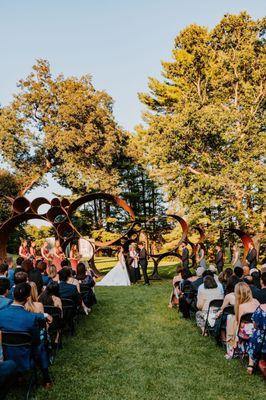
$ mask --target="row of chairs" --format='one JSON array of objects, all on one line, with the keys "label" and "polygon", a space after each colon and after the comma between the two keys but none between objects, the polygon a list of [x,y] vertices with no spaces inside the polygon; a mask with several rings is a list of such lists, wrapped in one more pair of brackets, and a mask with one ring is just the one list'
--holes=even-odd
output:
[{"label": "row of chairs", "polygon": [[[62,312],[60,308],[53,306],[44,306],[44,312],[52,316],[53,320],[49,326],[47,332],[45,326],[40,326],[46,334],[44,339],[46,351],[48,352],[50,364],[53,364],[57,353],[63,346],[63,336],[72,336],[75,334],[76,326],[82,313],[82,307],[77,308],[72,299],[62,298]],[[5,360],[12,359],[16,362],[14,349],[21,347],[25,348],[24,356],[30,369],[24,373],[27,380],[26,390],[23,396],[26,400],[29,400],[34,388],[37,387],[38,378],[37,374],[38,366],[36,363],[36,358],[33,351],[34,345],[32,336],[26,332],[16,332],[2,331],[2,342],[4,358]],[[81,297],[84,299],[88,292],[88,285],[80,285],[81,292]],[[4,399],[3,394],[2,398],[0,392],[0,400]]]}]

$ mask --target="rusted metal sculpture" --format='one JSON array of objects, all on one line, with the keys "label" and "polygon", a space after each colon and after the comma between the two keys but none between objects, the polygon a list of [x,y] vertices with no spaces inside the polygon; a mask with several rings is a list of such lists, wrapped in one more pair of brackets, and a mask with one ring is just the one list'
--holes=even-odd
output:
[{"label": "rusted metal sculpture", "polygon": [[244,250],[243,256],[242,259],[242,265],[245,263],[247,254],[248,254],[249,248],[249,244],[252,244],[254,247],[254,243],[253,240],[250,235],[249,235],[243,231],[238,229],[231,228],[229,231],[236,234],[241,240],[243,244]]},{"label": "rusted metal sculpture", "polygon": [[[105,193],[91,193],[77,199],[71,203],[65,198],[62,199],[54,198],[50,201],[44,197],[39,197],[30,202],[26,197],[18,197],[14,199],[6,196],[1,196],[10,202],[11,212],[11,216],[4,222],[0,226],[0,257],[5,258],[7,245],[11,232],[20,224],[28,221],[32,219],[38,219],[48,222],[52,225],[59,240],[61,247],[65,250],[68,244],[82,237],[82,236],[72,222],[74,214],[79,207],[91,201],[100,200],[104,200],[109,202],[124,210],[129,215],[130,221],[130,225],[127,231],[118,238],[106,242],[96,241],[94,244],[94,255],[102,248],[116,248],[122,244],[126,255],[130,243],[139,241],[139,237],[141,232],[145,234],[145,225],[154,221],[159,217],[153,217],[144,223],[136,220],[133,209],[121,198]],[[203,228],[199,226],[193,227],[200,235],[198,242],[194,244],[189,237],[189,227],[186,221],[181,217],[177,215],[166,215],[161,218],[171,218],[178,222],[182,229],[181,237],[171,250],[157,254],[150,252],[149,257],[153,260],[154,266],[151,278],[156,279],[160,278],[158,271],[159,263],[166,257],[174,257],[181,259],[179,248],[183,241],[187,243],[191,248],[190,256],[192,268],[196,263],[196,256],[198,245],[205,250],[204,242],[205,238],[205,234]],[[249,243],[253,243],[252,238],[242,230],[236,229],[229,229],[229,231],[239,236],[243,243],[244,251],[242,262],[245,261],[249,248]],[[40,206],[47,205],[49,209],[44,213],[40,213]],[[92,258],[92,265],[99,274],[94,263]]]},{"label": "rusted metal sculpture", "polygon": [[[70,242],[81,237],[81,235],[71,221],[71,217],[78,207],[90,201],[98,199],[104,199],[124,209],[129,214],[131,222],[131,227],[127,232],[117,239],[105,243],[101,242],[96,242],[96,251],[100,248],[116,245],[117,246],[123,242],[125,243],[133,237],[137,237],[139,229],[139,224],[135,222],[135,216],[133,210],[124,200],[116,196],[104,193],[92,193],[81,197],[71,204],[68,199],[64,199],[55,198],[50,201],[43,197],[36,198],[31,202],[25,197],[18,197],[14,199],[7,197],[4,198],[10,202],[11,212],[11,216],[5,222],[0,225],[0,256],[5,258],[7,245],[11,232],[21,223],[34,219],[42,220],[50,223],[53,227],[64,251]],[[39,207],[45,204],[50,207],[46,213],[39,213]]]},{"label": "rusted metal sculpture", "polygon": [[[157,254],[149,253],[149,257],[153,260],[154,267],[151,276],[152,279],[161,279],[158,271],[159,265],[162,260],[167,257],[173,257],[178,258],[180,261],[182,257],[179,251],[180,246],[182,242],[186,242],[187,244],[191,246],[191,253],[190,257],[192,262],[191,263],[191,267],[195,266],[196,261],[196,257],[197,247],[198,244],[204,248],[203,242],[205,238],[205,234],[203,229],[197,225],[194,229],[198,231],[200,235],[199,241],[195,244],[191,242],[188,236],[189,232],[189,227],[186,221],[180,216],[171,214],[164,217],[165,218],[171,218],[178,222],[181,226],[182,232],[181,236],[178,242],[171,250],[161,253]],[[150,223],[157,217],[155,217],[148,220],[147,222]]]}]

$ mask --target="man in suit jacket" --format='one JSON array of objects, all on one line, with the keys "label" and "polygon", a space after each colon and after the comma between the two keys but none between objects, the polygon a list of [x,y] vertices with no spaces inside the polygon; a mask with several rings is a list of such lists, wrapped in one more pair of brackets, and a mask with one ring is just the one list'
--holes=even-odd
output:
[{"label": "man in suit jacket", "polygon": [[215,262],[217,267],[218,273],[221,273],[223,269],[224,265],[224,257],[222,249],[220,245],[217,245],[216,248]]},{"label": "man in suit jacket", "polygon": [[257,264],[257,251],[254,246],[253,243],[250,242],[249,245],[249,250],[246,259],[248,262],[250,270],[251,269],[256,268]]},{"label": "man in suit jacket", "polygon": [[182,263],[183,269],[188,269],[189,267],[189,253],[186,242],[182,242],[181,246],[182,250]]},{"label": "man in suit jacket", "polygon": [[139,247],[139,264],[142,270],[144,281],[144,285],[150,285],[149,280],[147,272],[148,261],[147,256],[147,252],[145,248],[143,243],[140,243],[138,247]]},{"label": "man in suit jacket", "polygon": [[9,306],[12,302],[12,300],[6,297],[8,294],[10,287],[10,281],[6,278],[1,278],[0,281],[0,310],[1,310]]},{"label": "man in suit jacket", "polygon": [[82,302],[80,294],[78,291],[76,286],[72,284],[67,283],[67,281],[71,276],[71,269],[68,267],[63,267],[59,272],[59,294],[61,298],[70,299],[75,303],[76,307],[78,307],[81,303]]},{"label": "man in suit jacket", "polygon": [[[29,312],[24,309],[25,304],[30,295],[31,288],[28,283],[21,283],[16,286],[14,290],[14,302],[10,306],[5,308],[0,311],[0,330],[14,332],[27,332],[32,336],[33,344],[38,345],[40,340],[39,320],[40,316],[37,314]],[[14,360],[16,363],[18,371],[22,372],[31,369],[31,359],[29,351],[27,347],[21,347],[13,347],[8,349],[8,358]]]}]

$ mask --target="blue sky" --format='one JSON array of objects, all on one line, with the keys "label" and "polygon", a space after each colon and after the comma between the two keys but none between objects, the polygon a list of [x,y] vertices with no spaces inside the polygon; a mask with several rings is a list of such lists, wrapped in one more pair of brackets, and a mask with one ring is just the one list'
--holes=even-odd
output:
[{"label": "blue sky", "polygon": [[[67,0],[0,0],[0,53],[1,57],[0,70],[0,102],[3,106],[8,103],[16,89],[16,82],[28,74],[36,58],[45,58],[50,61],[52,70],[55,74],[62,72],[66,75],[80,75],[90,73],[93,77],[93,82],[97,89],[105,89],[115,100],[114,112],[118,122],[125,128],[130,130],[141,121],[142,107],[138,101],[137,92],[146,90],[148,76],[160,76],[160,61],[170,59],[174,38],[181,29],[192,22],[212,27],[220,20],[225,13],[236,13],[246,9],[254,18],[260,18],[266,14],[266,0],[141,0],[77,0],[73,1]],[[44,192],[50,196],[52,191],[62,192],[61,188],[50,180],[50,186]],[[37,189],[29,195],[34,197],[44,191]]]}]

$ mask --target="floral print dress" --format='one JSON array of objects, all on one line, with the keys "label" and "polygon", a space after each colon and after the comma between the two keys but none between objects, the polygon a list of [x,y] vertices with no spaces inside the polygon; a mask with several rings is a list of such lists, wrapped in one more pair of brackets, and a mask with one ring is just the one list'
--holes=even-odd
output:
[{"label": "floral print dress", "polygon": [[255,329],[251,337],[250,337],[247,350],[250,357],[255,362],[259,360],[261,352],[266,353],[266,311],[265,311],[259,306],[253,314],[252,319],[254,323]]}]

